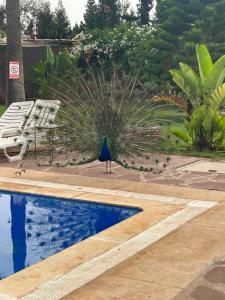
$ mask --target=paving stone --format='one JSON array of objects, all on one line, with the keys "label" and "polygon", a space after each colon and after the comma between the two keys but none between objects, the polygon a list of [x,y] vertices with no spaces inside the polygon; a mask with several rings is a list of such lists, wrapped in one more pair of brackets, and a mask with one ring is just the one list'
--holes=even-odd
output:
[{"label": "paving stone", "polygon": [[[112,174],[105,174],[105,165],[97,161],[85,165],[73,166],[69,166],[64,168],[50,167],[38,167],[34,159],[33,155],[29,155],[23,162],[23,165],[26,170],[34,170],[71,175],[78,175],[83,178],[87,176],[94,178],[98,177],[104,180],[110,179],[119,180],[126,180],[136,182],[151,183],[155,183],[172,186],[194,187],[200,189],[207,189],[225,191],[225,174],[210,173],[197,171],[198,172],[191,172],[184,170],[178,170],[179,167],[188,165],[201,160],[206,164],[211,162],[211,160],[180,156],[172,156],[171,162],[166,170],[161,175],[157,174],[142,172],[136,170],[126,169],[115,163],[112,163]],[[7,163],[4,157],[0,157],[1,168],[8,167],[18,169],[18,163]]]},{"label": "paving stone", "polygon": [[217,267],[213,269],[207,273],[207,274],[203,277],[207,280],[212,283],[225,283],[225,267]]},{"label": "paving stone", "polygon": [[219,265],[225,264],[225,260],[221,260],[221,261],[216,262],[216,264],[220,264]]},{"label": "paving stone", "polygon": [[225,300],[225,294],[219,291],[213,289],[206,286],[197,286],[195,290],[191,293],[191,296],[196,300]]}]

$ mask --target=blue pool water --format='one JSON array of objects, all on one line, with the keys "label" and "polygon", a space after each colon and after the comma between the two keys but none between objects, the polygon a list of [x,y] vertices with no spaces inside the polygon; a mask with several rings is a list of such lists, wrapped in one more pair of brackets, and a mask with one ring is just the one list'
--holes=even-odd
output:
[{"label": "blue pool water", "polygon": [[44,196],[26,194],[10,192],[0,191],[0,280],[56,253],[105,229],[122,221],[140,212],[140,209],[93,203],[76,200],[69,200],[62,198],[55,198]]}]

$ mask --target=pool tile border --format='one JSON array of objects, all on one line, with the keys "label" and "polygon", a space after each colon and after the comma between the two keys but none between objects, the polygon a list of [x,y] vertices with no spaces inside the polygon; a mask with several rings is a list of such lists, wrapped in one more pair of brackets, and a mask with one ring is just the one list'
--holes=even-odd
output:
[{"label": "pool tile border", "polygon": [[[189,203],[193,200],[183,198],[169,197],[150,194],[147,194],[128,192],[120,190],[103,189],[97,188],[87,187],[75,185],[61,184],[59,183],[45,182],[33,180],[23,179],[0,177],[0,182],[19,184],[31,185],[31,186],[51,188],[69,190],[78,192],[98,194],[115,196],[124,197],[134,199],[138,199],[150,201],[157,201],[170,204],[184,204],[184,205]],[[208,200],[203,202],[207,204]],[[198,202],[202,202],[204,201],[200,201]],[[211,203],[210,200],[209,203]]]}]

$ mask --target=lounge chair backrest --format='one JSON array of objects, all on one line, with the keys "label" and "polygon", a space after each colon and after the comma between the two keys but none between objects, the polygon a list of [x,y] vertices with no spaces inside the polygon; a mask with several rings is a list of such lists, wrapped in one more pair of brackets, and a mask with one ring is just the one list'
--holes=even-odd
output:
[{"label": "lounge chair backrest", "polygon": [[17,128],[21,129],[22,127],[25,123],[32,108],[34,104],[34,101],[25,101],[23,102],[16,102],[11,104],[0,118],[0,129],[11,128]]},{"label": "lounge chair backrest", "polygon": [[54,122],[55,118],[60,106],[61,102],[58,100],[43,100],[37,99],[39,100],[36,100],[35,104],[31,112],[28,120],[24,129],[24,135],[34,135],[34,128],[41,127],[46,127],[51,126]]}]

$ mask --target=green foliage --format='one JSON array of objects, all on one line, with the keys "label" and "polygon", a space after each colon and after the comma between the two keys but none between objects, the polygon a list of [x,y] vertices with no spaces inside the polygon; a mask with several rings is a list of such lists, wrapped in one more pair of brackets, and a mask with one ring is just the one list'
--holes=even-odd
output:
[{"label": "green foliage", "polygon": [[[219,7],[222,7],[225,0],[187,0],[183,1],[177,0],[158,0],[156,4],[156,9],[155,18],[148,25],[149,16],[149,10],[152,6],[152,1],[148,0],[140,0],[138,6],[138,16],[132,15],[130,19],[128,9],[120,4],[119,9],[121,18],[112,25],[107,24],[107,19],[103,9],[105,6],[105,12],[117,14],[118,7],[109,1],[105,0],[98,5],[94,0],[89,0],[86,13],[87,19],[86,30],[76,37],[74,52],[80,53],[81,59],[85,51],[92,52],[94,61],[106,68],[115,61],[126,73],[131,73],[140,66],[139,78],[149,91],[153,94],[159,92],[159,90],[169,90],[172,86],[171,78],[168,73],[168,69],[175,68],[179,62],[185,59],[187,64],[195,69],[195,45],[198,43],[206,42],[213,51],[213,59],[216,60],[225,52],[225,45],[220,41],[219,45],[215,33],[217,27],[221,33],[223,28],[223,19],[221,16],[217,21],[217,15],[222,15],[222,9],[219,13]],[[217,22],[221,25],[214,26]],[[108,4],[110,9],[106,10]],[[143,37],[139,38],[139,33]],[[88,25],[89,20],[91,25]],[[124,17],[126,14],[128,18]]]},{"label": "green foliage", "polygon": [[4,113],[6,109],[5,106],[1,105],[0,106],[0,116]]},{"label": "green foliage", "polygon": [[[33,1],[27,0],[20,0],[20,16],[22,32],[29,34],[31,33],[29,31],[27,32],[28,28],[29,25],[33,22],[36,17],[36,13],[41,9],[42,5],[44,5],[44,0],[31,0]],[[0,2],[0,36],[5,36],[6,16],[6,12],[5,1],[0,1],[2,4]]]},{"label": "green foliage", "polygon": [[117,25],[119,24],[120,18],[120,5],[118,0],[99,0],[98,8],[99,12],[99,27],[102,29],[109,28],[113,28]]},{"label": "green foliage", "polygon": [[225,116],[221,115],[220,111],[213,106],[202,105],[194,110],[190,118],[190,120],[186,120],[182,126],[178,126],[171,129],[171,133],[180,141],[181,145],[197,150],[220,150],[225,148]]},{"label": "green foliage", "polygon": [[153,7],[153,1],[151,0],[139,0],[138,9],[138,14],[140,22],[141,25],[145,25],[149,24],[150,19],[149,21],[150,15],[149,17],[150,11]]},{"label": "green foliage", "polygon": [[[180,89],[186,94],[187,98],[190,103],[190,109],[187,113],[191,113],[192,110],[200,105],[207,103],[213,93],[218,90],[225,78],[225,55],[221,56],[213,65],[212,59],[206,46],[202,44],[196,46],[196,54],[198,63],[199,75],[198,75],[193,68],[186,64],[180,63],[180,70],[170,70],[173,80]],[[220,101],[220,105],[224,105],[224,103]]]},{"label": "green foliage", "polygon": [[225,1],[223,0],[218,0],[216,1],[212,1],[214,2],[212,6],[211,7],[211,13],[212,19],[210,23],[207,25],[210,25],[208,30],[210,34],[210,42],[219,43],[224,43],[225,37],[225,20],[224,16],[225,6]]},{"label": "green foliage", "polygon": [[66,13],[65,8],[64,8],[61,0],[59,0],[58,4],[54,12],[51,9],[50,3],[49,2],[45,2],[37,12],[37,32],[38,38],[43,39],[56,39],[69,38],[71,34],[71,32],[70,23]]},{"label": "green foliage", "polygon": [[156,16],[154,24],[154,29],[152,41],[151,54],[149,59],[151,63],[149,67],[151,68],[152,72],[155,76],[160,78],[164,81],[170,81],[167,70],[171,68],[176,66],[178,62],[182,59],[183,52],[187,53],[187,50],[184,50],[185,45],[184,40],[185,35],[189,33],[194,25],[195,19],[198,14],[198,10],[196,6],[194,11],[191,9],[193,5],[192,1],[168,0],[158,0],[156,7]]},{"label": "green foliage", "polygon": [[[221,111],[225,104],[225,83],[223,83],[225,78],[225,56],[220,57],[213,65],[211,57],[206,46],[201,44],[196,46],[196,52],[198,63],[199,75],[188,65],[180,63],[180,70],[171,70],[170,72],[174,81],[185,94],[191,105],[191,109],[189,112],[189,118],[181,125],[170,129],[171,134],[180,140],[181,144],[199,150],[207,149],[212,150],[224,149],[225,145],[225,118]],[[169,96],[167,100],[169,102]]]},{"label": "green foliage", "polygon": [[36,18],[37,14],[38,11],[42,9],[42,8],[45,4],[45,1],[43,0],[31,0],[33,1],[27,0],[20,0],[21,12],[21,20],[22,30],[23,32],[27,31],[29,24],[33,22]]},{"label": "green foliage", "polygon": [[136,70],[140,69],[139,74],[139,78],[151,94],[153,94],[161,88],[168,90],[169,83],[161,80],[155,73],[155,71],[152,67],[152,30],[150,26],[144,26],[132,25],[126,22],[122,22],[120,25],[110,30],[94,30],[88,33],[83,32],[76,36],[74,46],[72,53],[76,56],[81,56],[83,52],[88,52],[92,54],[92,60],[98,65],[104,67],[104,69],[111,68],[114,62],[124,73],[134,74],[135,76]]},{"label": "green foliage", "polygon": [[84,15],[85,27],[89,30],[96,28],[102,29],[102,30],[106,28],[113,28],[120,23],[120,15],[121,11],[120,2],[117,0],[99,0],[98,4],[97,5],[95,0],[88,0],[87,3],[86,7],[86,11]]},{"label": "green foliage", "polygon": [[92,30],[90,29],[97,28],[99,25],[99,21],[98,16],[99,18],[99,12],[98,7],[95,1],[96,0],[89,0],[87,1],[86,10],[84,16],[85,25],[87,29]]},{"label": "green foliage", "polygon": [[6,17],[5,12],[5,7],[2,5],[0,5],[0,37],[4,37],[5,36],[6,26],[5,21]]},{"label": "green foliage", "polygon": [[55,98],[56,96],[54,92],[54,88],[60,88],[65,83],[60,83],[59,77],[62,82],[66,81],[70,83],[76,81],[76,78],[72,77],[73,69],[76,64],[76,60],[66,49],[60,52],[56,56],[53,52],[50,47],[46,47],[46,59],[38,64],[37,64],[35,68],[36,76],[36,80],[35,80],[39,87],[39,95],[44,98]]},{"label": "green foliage", "polygon": [[135,13],[131,6],[130,7],[130,3],[129,0],[121,0],[120,3],[120,12],[121,20],[125,21],[130,23],[135,22],[139,19],[138,18]]},{"label": "green foliage", "polygon": [[54,27],[55,25],[54,20],[54,16],[52,11],[51,10],[50,3],[48,2],[47,1],[39,11],[38,10],[37,17],[37,37],[40,39],[49,39],[54,38]]},{"label": "green foliage", "polygon": [[55,31],[55,38],[60,39],[64,39],[69,37],[71,33],[70,21],[69,20],[64,7],[62,3],[62,0],[58,0],[58,4],[54,13]]}]

